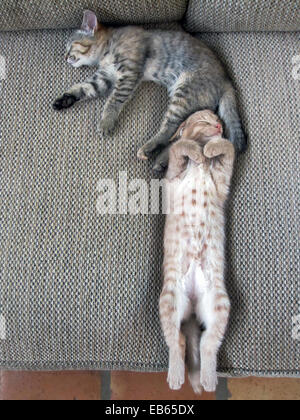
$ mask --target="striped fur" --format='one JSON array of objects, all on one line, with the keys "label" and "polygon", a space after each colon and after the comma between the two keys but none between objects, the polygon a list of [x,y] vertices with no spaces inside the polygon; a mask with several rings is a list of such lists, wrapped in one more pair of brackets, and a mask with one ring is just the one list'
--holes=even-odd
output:
[{"label": "striped fur", "polygon": [[[72,87],[54,102],[54,109],[61,110],[73,106],[76,102],[92,98],[107,97],[107,101],[99,128],[105,135],[111,134],[116,126],[118,118],[123,108],[132,97],[140,83],[144,81],[152,81],[167,87],[170,98],[170,103],[158,134],[144,145],[137,154],[140,159],[147,159],[160,149],[166,147],[180,124],[195,112],[204,109],[218,110],[225,123],[227,136],[241,152],[246,148],[246,141],[242,128],[236,102],[234,90],[220,62],[206,45],[184,32],[156,31],[146,31],[140,27],[107,28],[99,24],[94,13],[85,12],[82,28],[74,34],[68,42],[66,58],[69,64],[76,68],[85,65],[98,67],[95,75],[84,82]],[[167,165],[168,153],[164,153],[156,163],[156,170],[161,170]]]},{"label": "striped fur", "polygon": [[[167,174],[169,199],[171,212],[167,217],[165,232],[164,285],[160,300],[160,311],[161,323],[169,350],[169,370],[168,381],[171,389],[179,389],[184,382],[185,360],[186,354],[189,370],[189,378],[195,392],[200,394],[203,388],[209,392],[215,391],[217,383],[217,355],[226,330],[230,308],[230,304],[224,282],[224,204],[228,195],[235,155],[233,144],[222,138],[222,127],[218,118],[210,111],[202,111],[193,115],[179,129],[180,140],[171,147],[169,169]],[[200,324],[204,324],[205,330],[200,341]]]}]

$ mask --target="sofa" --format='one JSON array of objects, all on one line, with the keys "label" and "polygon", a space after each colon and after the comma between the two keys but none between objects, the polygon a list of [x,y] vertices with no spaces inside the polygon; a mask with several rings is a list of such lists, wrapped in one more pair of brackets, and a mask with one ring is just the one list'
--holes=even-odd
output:
[{"label": "sofa", "polygon": [[142,179],[149,185],[154,177],[151,163],[138,162],[136,155],[140,146],[158,130],[168,101],[165,89],[151,83],[143,84],[122,114],[117,130],[112,138],[105,138],[96,131],[96,121],[100,118],[104,102],[99,100],[80,104],[61,114],[52,109],[53,100],[68,87],[92,73],[91,69],[71,69],[64,60],[66,41],[73,29],[80,27],[83,9],[93,9],[104,24],[136,24],[151,28],[186,30],[207,43],[224,62],[236,86],[243,123],[249,139],[248,151],[238,157],[227,212],[227,286],[232,304],[230,324],[219,357],[218,373],[223,377],[263,376],[272,377],[299,377],[299,262],[299,127],[300,95],[299,54],[300,0],[233,0],[76,0],[65,2],[54,0],[2,0],[0,7],[0,335],[0,370],[123,370],[151,372],[167,371],[168,353],[161,331],[158,314],[158,303],[162,282],[162,245],[164,218],[162,214],[129,214],[126,208],[116,214],[100,214],[98,207],[101,180],[113,180],[118,187],[120,172],[126,172],[127,180]]}]

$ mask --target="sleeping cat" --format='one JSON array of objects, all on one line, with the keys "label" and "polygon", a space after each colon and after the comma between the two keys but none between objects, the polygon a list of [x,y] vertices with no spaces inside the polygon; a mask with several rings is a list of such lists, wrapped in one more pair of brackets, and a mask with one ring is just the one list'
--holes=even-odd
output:
[{"label": "sleeping cat", "polygon": [[[218,110],[219,115],[225,123],[226,135],[240,152],[246,149],[246,140],[241,124],[233,87],[219,60],[205,44],[186,33],[179,31],[146,31],[140,27],[108,28],[99,23],[94,12],[85,11],[81,29],[75,32],[67,44],[66,61],[75,68],[82,66],[98,66],[96,73],[85,81],[72,87],[56,100],[53,106],[57,110],[69,108],[79,101],[99,97],[108,97],[99,128],[105,135],[112,134],[124,105],[132,98],[141,81],[153,81],[167,87],[170,98],[170,103],[159,133],[142,147],[138,154],[140,159],[147,159],[157,150],[164,148],[176,131],[179,125],[195,112],[204,109]],[[165,153],[164,160],[169,159]]]},{"label": "sleeping cat", "polygon": [[[208,392],[215,391],[217,383],[217,355],[226,330],[230,309],[230,304],[224,281],[224,205],[228,195],[235,157],[235,152],[232,143],[222,138],[222,126],[218,117],[210,111],[202,111],[194,114],[181,126],[177,134],[182,138],[170,148],[169,168],[166,176],[167,180],[170,209],[166,222],[164,246],[165,250],[164,261],[164,285],[160,301],[160,311],[161,323],[169,350],[169,368],[168,381],[171,389],[180,389],[185,380],[185,355],[186,353],[190,381],[196,393],[201,393],[203,388]],[[201,339],[200,328],[201,323],[205,329]]]}]

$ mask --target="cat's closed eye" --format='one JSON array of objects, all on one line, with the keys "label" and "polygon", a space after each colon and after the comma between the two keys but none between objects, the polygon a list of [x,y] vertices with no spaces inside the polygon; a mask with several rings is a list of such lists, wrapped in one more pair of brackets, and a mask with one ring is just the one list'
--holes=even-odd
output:
[{"label": "cat's closed eye", "polygon": [[90,50],[91,46],[92,45],[85,45],[78,43],[74,43],[73,46],[73,48],[77,51],[82,54],[85,54]]}]

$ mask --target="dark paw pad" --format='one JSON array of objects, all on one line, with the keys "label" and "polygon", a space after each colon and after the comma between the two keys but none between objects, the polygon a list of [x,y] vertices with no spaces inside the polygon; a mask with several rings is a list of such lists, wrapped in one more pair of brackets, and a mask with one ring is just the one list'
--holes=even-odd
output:
[{"label": "dark paw pad", "polygon": [[73,95],[66,94],[59,98],[54,102],[53,107],[56,110],[61,110],[69,108],[73,106],[77,100],[75,96]]}]

